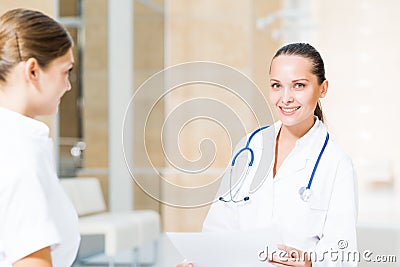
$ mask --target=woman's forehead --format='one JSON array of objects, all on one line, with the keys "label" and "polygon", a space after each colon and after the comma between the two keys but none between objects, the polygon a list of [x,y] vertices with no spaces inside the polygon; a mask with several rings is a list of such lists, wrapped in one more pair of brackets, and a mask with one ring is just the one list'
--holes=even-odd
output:
[{"label": "woman's forehead", "polygon": [[271,65],[270,75],[290,74],[294,74],[296,73],[304,75],[307,74],[313,74],[311,73],[312,67],[312,61],[308,58],[296,55],[281,55],[277,57],[272,60]]}]

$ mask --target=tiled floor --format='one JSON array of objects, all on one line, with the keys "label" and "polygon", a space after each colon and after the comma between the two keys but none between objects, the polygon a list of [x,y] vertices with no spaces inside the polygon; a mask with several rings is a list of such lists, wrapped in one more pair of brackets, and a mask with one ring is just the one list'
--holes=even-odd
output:
[{"label": "tiled floor", "polygon": [[[151,262],[153,258],[154,247],[150,244],[142,249],[140,252],[141,261],[145,263],[139,266],[154,267],[173,267],[177,265],[183,258],[171,243],[164,233],[159,238],[158,245],[157,258],[156,263],[151,265],[145,262]],[[107,256],[101,255],[96,255],[86,260],[84,265],[74,265],[74,267],[82,266],[99,267],[108,266]],[[130,266],[130,263],[133,256],[133,252],[128,251],[118,255],[115,259],[115,266]]]}]

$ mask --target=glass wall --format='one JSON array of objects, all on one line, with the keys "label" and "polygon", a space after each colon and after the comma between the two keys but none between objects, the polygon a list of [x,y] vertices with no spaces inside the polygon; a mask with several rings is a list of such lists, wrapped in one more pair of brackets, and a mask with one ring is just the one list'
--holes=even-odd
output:
[{"label": "glass wall", "polygon": [[82,76],[83,72],[82,63],[83,42],[82,38],[83,34],[83,25],[81,7],[81,1],[59,0],[59,20],[66,26],[74,41],[73,54],[74,52],[75,65],[70,75],[70,79],[72,90],[65,94],[59,107],[58,118],[59,129],[58,127],[59,154],[58,171],[61,177],[71,177],[75,176],[78,169],[83,167],[83,152],[85,147],[83,129],[83,89]]}]

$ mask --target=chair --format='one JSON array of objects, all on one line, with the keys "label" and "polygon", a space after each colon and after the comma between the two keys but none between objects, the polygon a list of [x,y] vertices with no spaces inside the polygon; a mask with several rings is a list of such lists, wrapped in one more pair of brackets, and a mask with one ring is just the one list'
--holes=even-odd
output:
[{"label": "chair", "polygon": [[136,266],[139,261],[139,252],[138,248],[149,242],[153,242],[155,247],[154,250],[154,264],[156,260],[157,250],[157,242],[160,232],[160,217],[157,212],[150,210],[140,210],[121,212],[107,212],[100,184],[97,178],[61,178],[60,182],[65,191],[70,198],[79,216],[79,229],[81,235],[104,235],[105,248],[104,253],[109,258],[108,266],[114,266],[114,260],[117,253],[128,250],[133,250],[135,255],[132,261],[132,266]]}]

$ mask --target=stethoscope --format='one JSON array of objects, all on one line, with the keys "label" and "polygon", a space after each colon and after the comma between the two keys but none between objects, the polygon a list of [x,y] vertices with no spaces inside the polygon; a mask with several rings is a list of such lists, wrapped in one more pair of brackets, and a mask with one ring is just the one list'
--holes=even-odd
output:
[{"label": "stethoscope", "polygon": [[[252,148],[250,148],[250,143],[253,137],[259,132],[263,130],[268,128],[270,126],[264,126],[254,131],[250,136],[245,146],[236,153],[233,158],[231,162],[229,180],[230,178],[230,188],[229,192],[230,196],[230,200],[227,200],[222,197],[219,198],[220,201],[227,202],[231,202],[238,203],[243,201],[247,201],[251,198],[249,196],[243,197],[245,198],[239,200],[235,200],[235,197],[238,192],[240,188],[237,190],[235,195],[232,194],[232,172],[234,165],[235,167],[236,160],[240,154],[246,151],[250,152],[250,160],[249,162],[243,178],[238,179],[244,181],[248,174],[253,164],[254,160],[254,152]],[[321,158],[327,145],[329,138],[329,132],[326,135],[325,141],[321,150],[319,154],[308,182],[307,186],[302,186],[299,190],[300,199],[304,201],[304,202],[308,202],[312,194],[311,186],[314,178],[315,173],[319,164]]]}]

